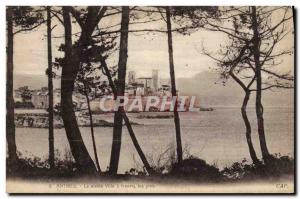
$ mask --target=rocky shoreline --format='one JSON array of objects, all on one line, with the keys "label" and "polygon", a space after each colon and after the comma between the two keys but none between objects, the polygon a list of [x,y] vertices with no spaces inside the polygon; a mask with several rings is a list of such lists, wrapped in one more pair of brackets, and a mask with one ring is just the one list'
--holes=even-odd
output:
[{"label": "rocky shoreline", "polygon": [[[21,113],[15,113],[15,126],[18,128],[49,128],[48,116],[48,112],[42,112],[36,113],[30,112],[28,113],[25,112]],[[139,119],[170,119],[174,117],[173,112],[140,112],[136,113],[128,113],[128,115],[134,118]],[[94,127],[113,127],[114,125],[113,120],[109,121],[110,120],[106,118],[113,118],[113,113],[109,113],[105,114],[94,114],[93,123]],[[90,127],[90,121],[88,116],[84,114],[80,113],[77,116],[78,127]],[[54,128],[59,129],[64,127],[63,121],[59,115],[54,115]],[[198,111],[212,111],[215,109],[211,108],[200,107]],[[130,123],[133,125],[143,125],[132,121]]]},{"label": "rocky shoreline", "polygon": [[[47,114],[30,114],[25,113],[21,114],[16,114],[15,119],[15,126],[18,128],[47,128],[49,127],[48,116]],[[101,119],[94,117],[93,122],[94,127],[112,127],[114,126],[113,122],[108,121],[104,119]],[[88,117],[84,116],[78,116],[77,118],[78,126],[81,127],[90,127],[90,121]],[[64,125],[62,120],[59,116],[55,116],[54,119],[54,128],[58,129],[63,128],[64,128]],[[141,125],[133,121],[129,122],[133,125]]]}]

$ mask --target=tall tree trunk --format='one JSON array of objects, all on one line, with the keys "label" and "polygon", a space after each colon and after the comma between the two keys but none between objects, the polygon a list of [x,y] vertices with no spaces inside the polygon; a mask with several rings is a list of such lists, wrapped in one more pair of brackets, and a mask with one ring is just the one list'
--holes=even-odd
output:
[{"label": "tall tree trunk", "polygon": [[254,164],[258,164],[259,162],[259,161],[256,154],[252,141],[251,134],[251,127],[247,114],[246,110],[250,95],[250,91],[246,91],[243,102],[241,109],[242,116],[245,124],[246,130],[246,138],[249,149],[250,156]]},{"label": "tall tree trunk", "polygon": [[[170,8],[168,7],[166,7],[166,18],[167,22],[168,42],[169,61],[170,69],[171,87],[172,97],[177,96],[176,86],[175,79],[174,65],[173,54],[172,31],[171,33],[172,28],[171,25]],[[176,99],[174,109],[174,120],[176,133],[177,151],[177,155],[178,163],[181,163],[183,159],[182,148],[181,136],[180,123],[179,115],[177,110],[178,106],[177,103],[178,105],[177,97]]]},{"label": "tall tree trunk", "polygon": [[6,82],[7,80],[6,91],[6,110],[7,108],[6,117],[6,134],[8,153],[8,157],[9,163],[13,163],[10,165],[15,165],[17,162],[18,156],[17,158],[17,153],[15,137],[15,132],[14,113],[14,109],[13,88],[13,14],[12,7],[8,6],[7,9],[7,63],[7,75]]},{"label": "tall tree trunk", "polygon": [[258,25],[256,11],[256,7],[252,6],[252,19],[253,39],[253,49],[255,65],[256,85],[256,114],[257,118],[258,130],[259,137],[261,150],[264,161],[267,162],[270,158],[271,157],[267,147],[264,128],[263,108],[261,100],[262,100],[262,79],[261,74],[260,53],[260,41],[258,29]]},{"label": "tall tree trunk", "polygon": [[[126,69],[127,60],[128,54],[127,56],[128,44],[128,38],[129,16],[129,7],[125,5],[122,9],[121,30],[120,43],[119,58],[118,69],[117,92],[117,96],[124,96],[125,87]],[[109,171],[110,174],[117,174],[120,152],[121,148],[122,126],[122,113],[123,107],[119,107],[116,113],[115,112],[114,120],[113,137],[111,155]]]},{"label": "tall tree trunk", "polygon": [[53,76],[52,71],[52,52],[51,29],[51,15],[50,11],[51,7],[49,6],[47,6],[47,36],[48,56],[48,71],[47,69],[48,77],[48,89],[49,105],[48,109],[49,119],[49,138],[48,136],[49,144],[49,160],[50,168],[54,168],[54,138],[53,119],[53,84],[52,80]]},{"label": "tall tree trunk", "polygon": [[[135,148],[145,167],[147,171],[150,175],[155,174],[155,172],[152,168],[147,160],[147,159],[139,144],[132,127],[130,123],[129,119],[126,114],[124,110],[123,109],[122,116],[125,122],[126,128],[127,126],[128,131],[133,143]],[[117,95],[117,93],[116,88],[112,79],[112,77],[105,61],[103,57],[101,57],[101,66],[103,67],[105,75],[107,76],[109,82],[109,86],[110,86],[112,90],[114,95],[114,99],[116,99]]]},{"label": "tall tree trunk", "polygon": [[98,172],[101,172],[101,170],[98,157],[96,144],[95,139],[94,133],[93,118],[90,105],[90,100],[88,94],[86,90],[86,87],[85,90],[85,96],[87,101],[88,109],[90,124],[91,134],[93,146],[93,148],[95,159],[96,165]]},{"label": "tall tree trunk", "polygon": [[68,141],[70,145],[71,151],[76,163],[79,172],[84,173],[96,173],[96,169],[94,164],[86,148],[81,135],[76,119],[75,113],[73,109],[72,92],[73,94],[74,84],[78,69],[77,67],[79,63],[76,63],[79,61],[75,60],[78,54],[73,55],[72,42],[71,25],[71,21],[68,7],[63,7],[63,15],[65,34],[65,62],[62,68],[61,87],[61,97],[62,117],[67,136]]}]

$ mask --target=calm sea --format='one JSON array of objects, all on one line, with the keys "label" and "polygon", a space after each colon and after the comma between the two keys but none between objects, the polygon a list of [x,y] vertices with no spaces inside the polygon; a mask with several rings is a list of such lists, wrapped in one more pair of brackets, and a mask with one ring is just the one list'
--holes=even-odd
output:
[{"label": "calm sea", "polygon": [[[232,164],[235,161],[240,161],[244,158],[249,159],[249,155],[245,135],[245,129],[239,108],[225,108],[220,107],[215,110],[208,112],[180,113],[180,117],[182,138],[183,145],[188,154],[201,158],[212,164],[222,167]],[[157,162],[158,156],[163,153],[166,149],[176,146],[174,124],[173,119],[137,119],[134,114],[129,115],[131,120],[140,124],[133,127],[138,140],[143,150],[148,157],[150,162]],[[294,150],[294,108],[265,108],[265,129],[267,142],[270,152],[293,156]],[[48,154],[48,130],[35,128],[17,128],[16,135],[17,149],[25,156],[36,156],[46,160]],[[102,171],[106,169],[109,163],[112,139],[112,127],[96,127],[95,134],[98,154]],[[125,126],[123,132],[119,172],[122,173],[131,168],[141,164],[127,131]],[[55,129],[55,148],[62,154],[70,150],[66,137],[64,129]],[[256,121],[254,108],[249,108],[248,113],[252,126],[253,142],[258,155],[260,156]],[[91,136],[89,128],[83,127],[81,131],[84,141],[92,157],[93,157]],[[109,121],[113,120],[112,115],[99,117]]]}]

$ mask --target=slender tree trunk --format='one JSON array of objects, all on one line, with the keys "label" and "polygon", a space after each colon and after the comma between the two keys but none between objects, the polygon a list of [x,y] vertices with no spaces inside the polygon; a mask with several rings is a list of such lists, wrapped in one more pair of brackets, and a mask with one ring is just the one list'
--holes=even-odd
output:
[{"label": "slender tree trunk", "polygon": [[[127,60],[128,54],[127,55],[128,45],[128,38],[129,16],[129,7],[125,5],[122,9],[121,29],[120,44],[119,58],[118,69],[117,92],[117,96],[124,96],[125,87],[126,69]],[[121,148],[122,126],[122,113],[123,107],[119,107],[114,117],[114,122],[113,137],[111,155],[109,171],[110,174],[117,174],[120,152]]]},{"label": "slender tree trunk", "polygon": [[96,165],[98,172],[101,172],[101,170],[98,157],[96,144],[95,139],[94,133],[93,118],[90,105],[90,100],[87,92],[85,92],[85,96],[87,101],[88,109],[89,116],[90,122],[91,134],[93,146],[94,153]]},{"label": "slender tree trunk", "polygon": [[259,161],[256,154],[252,141],[251,134],[251,127],[247,114],[246,110],[250,95],[250,91],[246,91],[245,95],[241,109],[242,116],[245,124],[246,130],[246,138],[249,149],[250,156],[254,164],[258,164],[259,162]]},{"label": "slender tree trunk", "polygon": [[[173,56],[173,51],[172,34],[171,30],[172,30],[171,24],[170,13],[170,8],[166,6],[167,29],[168,35],[168,47],[169,55],[170,75],[171,81],[172,97],[177,96],[176,86],[175,79],[174,63]],[[178,163],[181,163],[183,159],[182,148],[181,136],[180,123],[179,115],[177,110],[178,106],[177,103],[178,105],[177,97],[176,99],[174,109],[174,120],[176,133],[177,151],[177,155]]]},{"label": "slender tree trunk", "polygon": [[[123,109],[122,116],[124,120],[130,136],[139,156],[141,159],[147,171],[150,175],[155,174],[155,172],[152,168],[147,160],[147,159],[139,144],[132,127],[130,123],[129,119],[126,114],[124,110]],[[116,99],[117,95],[117,90],[112,79],[112,77],[104,59],[105,58],[101,58],[101,64],[108,79],[109,83],[114,95],[114,99]]]},{"label": "slender tree trunk", "polygon": [[72,42],[71,25],[71,21],[68,7],[63,7],[63,15],[65,34],[65,62],[62,68],[61,87],[61,97],[62,117],[68,140],[70,145],[71,151],[76,163],[79,172],[84,173],[96,173],[96,169],[94,164],[86,148],[81,135],[73,108],[72,94],[74,88],[74,84],[78,69],[78,64],[76,58],[78,55],[72,52]]},{"label": "slender tree trunk", "polygon": [[122,115],[120,107],[119,109],[116,113],[115,111],[114,119],[113,136],[113,137],[111,154],[109,170],[109,174],[112,175],[116,175],[117,173],[119,161],[121,146],[122,128]]},{"label": "slender tree trunk", "polygon": [[47,6],[47,36],[48,56],[48,72],[47,70],[48,76],[48,90],[49,96],[48,94],[49,100],[49,105],[48,109],[49,119],[49,139],[48,137],[49,143],[49,160],[50,168],[54,168],[54,138],[53,119],[53,86],[52,77],[53,79],[52,70],[52,52],[51,29],[51,16],[50,11],[51,7]]},{"label": "slender tree trunk", "polygon": [[14,109],[13,88],[13,14],[12,7],[8,6],[7,9],[7,75],[6,82],[7,80],[6,91],[6,110],[7,108],[6,117],[6,134],[8,153],[8,159],[11,164],[12,162],[11,166],[16,164],[18,159],[17,154],[16,144],[15,137],[15,132],[14,113]]},{"label": "slender tree trunk", "polygon": [[256,83],[256,114],[257,118],[258,130],[259,137],[261,150],[264,161],[267,162],[270,158],[271,157],[267,146],[265,135],[264,127],[263,108],[261,100],[262,100],[262,79],[261,74],[260,53],[260,41],[258,29],[258,25],[256,13],[256,7],[252,5],[252,26],[254,38],[253,36],[253,48],[255,65]]}]

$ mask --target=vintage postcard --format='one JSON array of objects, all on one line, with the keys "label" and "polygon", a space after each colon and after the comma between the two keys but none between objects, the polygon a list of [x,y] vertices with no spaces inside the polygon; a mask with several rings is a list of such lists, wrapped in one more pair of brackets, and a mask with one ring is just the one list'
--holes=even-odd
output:
[{"label": "vintage postcard", "polygon": [[295,193],[295,171],[295,115],[294,8],[289,6],[120,6],[6,6],[7,89],[6,108],[6,189],[8,193],[150,193],[187,193],[225,193]]}]

